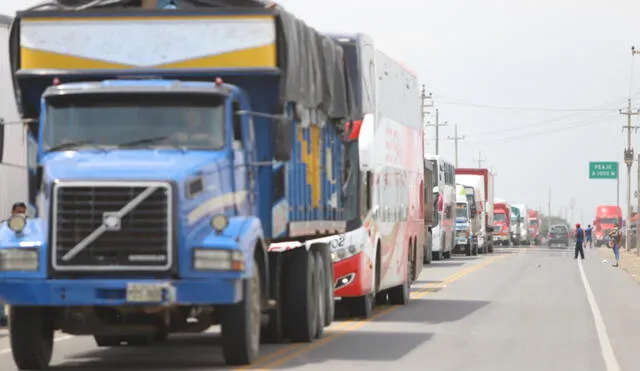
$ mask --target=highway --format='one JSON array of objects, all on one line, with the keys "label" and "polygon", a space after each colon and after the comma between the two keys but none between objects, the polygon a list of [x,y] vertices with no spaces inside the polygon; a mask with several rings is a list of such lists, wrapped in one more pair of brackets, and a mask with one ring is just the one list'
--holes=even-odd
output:
[{"label": "highway", "polygon": [[[263,345],[263,354],[253,366],[236,369],[273,370],[391,370],[474,371],[578,370],[585,371],[638,371],[640,335],[640,288],[623,270],[610,267],[596,251],[586,249],[585,261],[575,261],[571,249],[549,249],[545,247],[498,249],[497,253],[476,257],[458,256],[426,266],[418,282],[413,286],[412,301],[407,307],[380,307],[369,321],[339,320],[327,330],[323,339],[310,344]],[[52,368],[58,370],[207,370],[224,369],[216,332],[202,336],[173,336],[168,342],[145,348],[97,348],[91,337],[73,337],[60,334],[56,340]],[[0,369],[4,371],[16,370],[11,355],[7,333],[0,332]]]}]

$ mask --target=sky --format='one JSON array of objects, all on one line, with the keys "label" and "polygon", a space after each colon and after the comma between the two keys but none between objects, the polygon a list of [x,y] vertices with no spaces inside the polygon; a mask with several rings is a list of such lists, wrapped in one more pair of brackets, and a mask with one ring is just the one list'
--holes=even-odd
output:
[{"label": "sky", "polygon": [[[630,48],[634,44],[640,48],[640,0],[597,1],[593,0],[396,0],[392,1],[372,0],[279,0],[280,4],[318,30],[325,32],[366,33],[372,37],[377,47],[414,70],[433,97],[434,107],[438,109],[441,124],[446,121],[447,125],[440,128],[440,154],[454,163],[454,142],[446,138],[454,136],[454,124],[465,138],[459,141],[458,156],[460,167],[478,167],[478,162],[494,171],[496,197],[547,211],[550,189],[552,214],[566,213],[571,221],[587,223],[592,222],[597,205],[616,204],[616,180],[588,180],[588,161],[621,161],[620,203],[626,211],[626,168],[622,162],[627,135],[622,130],[627,118],[619,114],[619,109],[626,109],[627,99],[631,96],[634,110],[640,108],[640,54],[632,58]],[[41,2],[37,0],[0,1],[0,14],[12,15],[17,10]],[[427,151],[435,154],[435,135],[433,127],[427,130]],[[632,193],[637,189],[637,168],[634,164],[632,171]],[[633,133],[631,146],[640,150],[640,134]],[[634,116],[632,125],[640,125],[640,116]],[[428,120],[433,123],[433,113]]]}]

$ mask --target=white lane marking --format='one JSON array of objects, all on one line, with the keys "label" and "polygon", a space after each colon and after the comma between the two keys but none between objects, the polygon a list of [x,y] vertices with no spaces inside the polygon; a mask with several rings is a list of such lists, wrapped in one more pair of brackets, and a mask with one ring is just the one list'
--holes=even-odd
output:
[{"label": "white lane marking", "polygon": [[586,293],[587,298],[593,315],[602,355],[604,360],[607,371],[621,371],[608,336],[605,324],[591,288],[584,271],[581,259],[579,259],[578,264],[579,270]]},{"label": "white lane marking", "polygon": [[[63,335],[65,336],[61,336],[54,338],[54,342],[56,342],[68,340],[74,338],[74,336],[68,335]],[[6,349],[4,349],[0,350],[0,355],[10,354],[12,351],[11,347]]]}]

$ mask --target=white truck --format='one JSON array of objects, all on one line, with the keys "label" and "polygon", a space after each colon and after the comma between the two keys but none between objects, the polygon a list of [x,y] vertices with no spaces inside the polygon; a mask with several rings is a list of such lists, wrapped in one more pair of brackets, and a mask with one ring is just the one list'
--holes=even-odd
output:
[{"label": "white truck", "polygon": [[520,244],[525,245],[529,245],[530,243],[529,225],[528,212],[528,206],[525,204],[515,204],[511,206],[518,208],[520,217],[518,228],[519,236],[519,240]]},{"label": "white truck", "polygon": [[475,202],[477,211],[475,219],[480,226],[473,231],[477,231],[478,248],[481,253],[493,252],[493,175],[486,169],[474,169],[458,168],[456,171],[456,180],[458,183],[474,189]]},{"label": "white truck", "polygon": [[472,187],[466,187],[461,184],[456,184],[456,216],[455,221],[456,225],[455,246],[455,250],[463,250],[466,256],[477,255],[477,237],[478,229],[474,228],[474,220],[476,209],[473,193],[467,193],[474,191]]}]

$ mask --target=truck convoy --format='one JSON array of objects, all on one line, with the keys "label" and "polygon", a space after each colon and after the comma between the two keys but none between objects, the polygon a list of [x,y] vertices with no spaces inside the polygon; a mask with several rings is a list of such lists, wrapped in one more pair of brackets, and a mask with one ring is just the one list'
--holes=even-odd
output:
[{"label": "truck convoy", "polygon": [[[172,332],[201,332],[216,324],[221,324],[223,356],[228,364],[250,364],[258,354],[260,341],[308,342],[320,336],[333,317],[333,267],[329,244],[317,239],[346,232],[347,217],[341,178],[344,173],[342,131],[352,114],[352,98],[342,48],[279,7],[267,8],[258,1],[218,1],[215,7],[200,1],[183,1],[177,10],[141,10],[128,1],[92,2],[76,8],[69,2],[55,1],[17,14],[10,35],[11,69],[19,112],[31,135],[29,200],[37,206],[37,218],[12,217],[0,228],[0,298],[11,305],[10,334],[13,357],[19,369],[46,369],[52,356],[54,331],[93,336],[98,346],[141,345],[165,339]],[[416,260],[423,222],[408,200],[421,198],[422,161],[412,161],[411,186],[405,178],[366,175],[396,199],[366,199],[367,227],[372,219],[384,221],[367,229],[376,239],[395,228],[389,221],[403,219],[405,234],[389,234],[393,241],[379,255],[386,270],[389,261]],[[392,288],[388,299],[400,303],[408,301],[408,278],[417,272],[410,267],[381,275],[379,288]],[[413,135],[394,126],[392,114],[384,121],[371,115],[362,126],[388,131],[397,144]],[[401,153],[389,152],[384,163],[390,167],[402,158]],[[415,123],[418,103],[404,122]]]},{"label": "truck convoy", "polygon": [[594,234],[596,246],[600,246],[606,243],[606,238],[609,232],[614,228],[617,222],[620,226],[622,223],[622,211],[620,207],[613,205],[602,205],[597,207],[595,219],[593,223],[595,228]]},{"label": "truck convoy", "polygon": [[478,247],[481,253],[493,252],[494,232],[493,222],[494,218],[493,176],[488,169],[470,168],[456,168],[456,182],[477,190],[475,193],[477,209],[477,215],[479,220]]},{"label": "truck convoy", "polygon": [[421,121],[419,84],[416,75],[375,48],[371,38],[362,34],[350,35],[331,35],[344,49],[351,85],[355,93],[354,121],[348,132],[345,196],[345,211],[347,215],[347,232],[334,241],[335,296],[340,297],[351,315],[366,318],[372,314],[374,304],[406,304],[409,299],[409,287],[421,272],[425,247],[425,224],[423,195],[425,170],[423,156],[423,126]]},{"label": "truck convoy", "polygon": [[540,213],[535,210],[529,209],[528,212],[529,231],[530,239],[533,244],[538,245],[541,243],[540,227],[541,227]]},{"label": "truck convoy", "polygon": [[494,226],[495,230],[494,239],[495,243],[502,246],[509,246],[512,240],[511,233],[511,222],[512,218],[511,213],[511,206],[503,199],[496,198],[494,201]]}]

